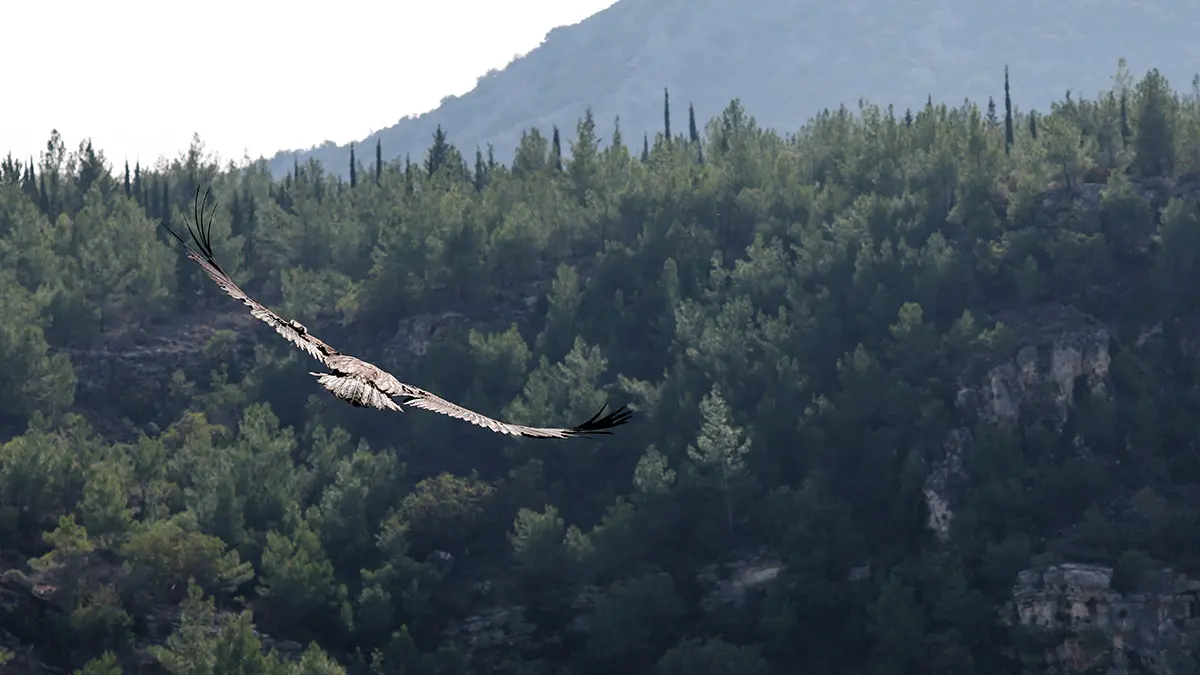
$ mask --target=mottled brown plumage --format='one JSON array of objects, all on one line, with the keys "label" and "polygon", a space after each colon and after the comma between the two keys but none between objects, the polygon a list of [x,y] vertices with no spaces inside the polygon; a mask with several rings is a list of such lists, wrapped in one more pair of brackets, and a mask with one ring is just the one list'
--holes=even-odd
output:
[{"label": "mottled brown plumage", "polygon": [[[607,404],[590,419],[572,428],[544,428],[505,423],[457,405],[425,390],[400,382],[392,375],[372,364],[339,352],[308,332],[305,326],[294,320],[284,319],[242,291],[214,259],[211,243],[211,220],[216,204],[208,214],[208,228],[205,227],[205,211],[197,190],[194,214],[197,228],[187,227],[195,248],[163,223],[163,227],[184,246],[189,260],[195,261],[222,290],[249,307],[251,315],[266,323],[287,340],[323,364],[331,372],[323,373],[310,373],[318,378],[318,383],[335,396],[355,406],[402,412],[401,405],[427,410],[462,420],[498,433],[533,438],[566,438],[611,433],[609,429],[625,424],[632,414],[624,406],[602,417]],[[406,399],[397,404],[393,397]],[[204,199],[206,204],[210,195],[207,190]]]}]

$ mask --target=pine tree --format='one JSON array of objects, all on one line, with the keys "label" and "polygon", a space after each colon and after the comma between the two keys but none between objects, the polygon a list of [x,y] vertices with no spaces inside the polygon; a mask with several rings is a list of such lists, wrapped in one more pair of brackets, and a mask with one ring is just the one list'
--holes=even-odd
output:
[{"label": "pine tree", "polygon": [[108,173],[102,161],[93,148],[92,140],[88,139],[85,143],[76,176],[76,187],[80,195],[85,194],[95,182]]},{"label": "pine tree", "polygon": [[906,108],[904,119],[904,123],[906,127],[911,127],[914,120],[913,115],[910,108]]},{"label": "pine tree", "polygon": [[381,182],[382,168],[383,164],[382,159],[381,140],[377,138],[377,142],[375,152],[375,182],[378,186]]},{"label": "pine tree", "polygon": [[1142,176],[1165,177],[1172,175],[1176,161],[1176,150],[1174,121],[1175,115],[1175,99],[1166,79],[1155,69],[1151,69],[1137,86],[1138,126],[1133,140],[1134,146],[1133,168]]},{"label": "pine tree", "polygon": [[14,161],[10,151],[0,165],[0,181],[10,184],[19,184],[23,175],[23,167],[19,161]]},{"label": "pine tree", "polygon": [[1005,149],[1006,155],[1011,153],[1011,148],[1014,142],[1014,133],[1008,69],[1005,65],[1004,93],[1005,95]]},{"label": "pine tree", "polygon": [[997,110],[995,102],[993,98],[989,95],[986,116],[986,120],[989,126],[996,126],[998,122]]},{"label": "pine tree", "polygon": [[553,127],[551,151],[552,155],[552,163],[555,170],[561,172],[563,168],[562,159],[562,154],[560,136],[560,132],[555,124]]},{"label": "pine tree", "polygon": [[350,156],[349,163],[350,161],[349,172],[350,186],[352,189],[356,187],[357,181],[357,176],[355,152],[355,148],[354,143],[351,143],[350,150]]},{"label": "pine tree", "polygon": [[703,421],[700,433],[694,445],[689,445],[686,450],[688,458],[699,468],[707,482],[713,483],[723,499],[728,528],[732,535],[735,526],[733,500],[736,485],[746,472],[745,457],[751,448],[751,440],[742,428],[733,425],[729,408],[718,385],[714,384],[710,392],[699,403]]},{"label": "pine tree", "polygon": [[669,144],[671,140],[671,122],[669,96],[668,90],[664,87],[664,136],[665,142]]}]

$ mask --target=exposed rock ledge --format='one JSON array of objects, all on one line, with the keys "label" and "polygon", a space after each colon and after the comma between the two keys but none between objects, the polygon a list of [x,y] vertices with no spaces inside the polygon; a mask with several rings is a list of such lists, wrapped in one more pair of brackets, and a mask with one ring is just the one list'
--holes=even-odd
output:
[{"label": "exposed rock ledge", "polygon": [[1112,588],[1113,568],[1095,565],[1069,563],[1022,571],[1013,587],[1012,600],[1004,610],[1006,623],[1030,628],[1049,642],[1041,661],[1057,673],[1083,672],[1110,675],[1132,675],[1138,673],[1154,675],[1190,675],[1200,671],[1200,583],[1168,570],[1148,574],[1137,591],[1122,593]]},{"label": "exposed rock ledge", "polygon": [[[1060,304],[1049,303],[1000,318],[1022,341],[1015,354],[980,374],[970,374],[957,393],[956,402],[962,420],[975,419],[1001,427],[1011,427],[1024,418],[1052,419],[1059,429],[1065,423],[1075,398],[1077,381],[1084,383],[1092,396],[1110,396],[1111,334],[1096,319]],[[962,458],[973,439],[969,428],[952,429],[944,438],[924,487],[929,526],[941,541],[948,540],[954,513],[953,503],[966,479],[962,466]]]}]

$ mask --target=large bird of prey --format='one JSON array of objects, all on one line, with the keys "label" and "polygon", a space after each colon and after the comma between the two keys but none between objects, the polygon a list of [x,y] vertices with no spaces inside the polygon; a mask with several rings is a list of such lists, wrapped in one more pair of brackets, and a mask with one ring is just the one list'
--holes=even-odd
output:
[{"label": "large bird of prey", "polygon": [[[188,259],[197,263],[222,290],[248,307],[252,316],[266,323],[287,340],[323,364],[330,372],[312,373],[321,385],[335,396],[355,406],[402,412],[401,404],[450,416],[503,434],[533,438],[567,438],[612,433],[608,430],[626,423],[632,414],[624,406],[604,416],[605,405],[590,419],[572,428],[554,428],[532,427],[502,422],[462,407],[425,390],[398,381],[395,377],[372,364],[340,352],[309,333],[305,326],[294,320],[283,318],[242,291],[215,260],[211,243],[211,220],[216,207],[215,199],[205,225],[205,209],[211,190],[206,190],[203,205],[200,200],[198,187],[194,208],[195,230],[187,226],[195,249],[163,222],[163,227],[184,246]],[[397,404],[393,397],[405,398]]]}]

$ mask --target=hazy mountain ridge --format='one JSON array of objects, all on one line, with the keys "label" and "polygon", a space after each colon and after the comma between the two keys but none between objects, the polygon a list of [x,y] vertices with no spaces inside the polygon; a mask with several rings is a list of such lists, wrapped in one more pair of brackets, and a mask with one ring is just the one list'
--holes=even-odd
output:
[{"label": "hazy mountain ridge", "polygon": [[[358,141],[358,160],[365,166],[372,164],[375,142],[380,140],[385,161],[411,154],[415,160],[426,150],[439,123],[468,158],[475,147],[493,143],[497,158],[509,161],[523,131],[535,125],[549,135],[552,124],[570,132],[590,104],[603,139],[610,138],[614,119],[619,116],[627,143],[663,131],[662,102],[664,86],[671,93],[673,133],[686,131],[688,102],[694,103],[700,125],[721,111],[732,98],[739,97],[761,125],[790,132],[823,108],[854,104],[860,98],[917,109],[929,97],[956,105],[965,97],[984,103],[990,95],[1002,103],[1002,72],[1006,63],[1011,70],[1014,106],[1044,108],[1070,89],[1088,96],[1107,86],[1121,56],[1136,76],[1155,63],[1177,88],[1186,88],[1200,59],[1200,44],[1192,39],[1200,25],[1200,7],[1185,8],[1160,0],[1124,4],[1115,0],[1069,0],[1048,6],[1027,1],[982,4],[959,10],[944,0],[908,0],[880,9],[863,0],[835,4],[755,0],[743,3],[624,0],[578,24],[552,29],[539,48],[480,79],[475,89],[460,97],[449,97],[434,111],[401,120]],[[269,160],[273,174],[281,175],[312,156],[338,175],[348,174],[349,146],[328,142],[308,150],[282,151]]]}]

